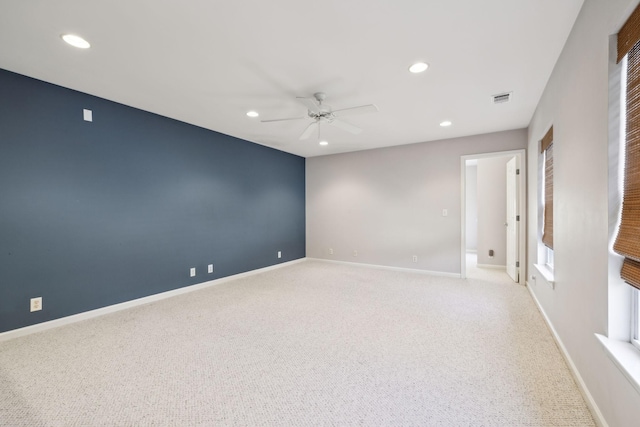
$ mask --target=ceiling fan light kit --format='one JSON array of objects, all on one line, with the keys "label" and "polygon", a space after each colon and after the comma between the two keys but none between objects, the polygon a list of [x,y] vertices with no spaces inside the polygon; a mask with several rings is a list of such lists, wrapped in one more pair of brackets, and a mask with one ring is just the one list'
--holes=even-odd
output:
[{"label": "ceiling fan light kit", "polygon": [[[333,110],[329,105],[322,104],[327,95],[323,92],[318,92],[314,94],[314,98],[298,97],[296,99],[307,108],[307,116],[313,120],[302,133],[298,139],[303,140],[307,139],[317,130],[319,130],[319,124],[323,122],[353,134],[358,134],[362,132],[360,128],[340,119],[344,116],[377,112],[378,108],[373,104],[351,107],[337,110]],[[292,118],[287,118],[267,120],[262,120],[262,123],[305,119],[308,117],[294,117]]]}]

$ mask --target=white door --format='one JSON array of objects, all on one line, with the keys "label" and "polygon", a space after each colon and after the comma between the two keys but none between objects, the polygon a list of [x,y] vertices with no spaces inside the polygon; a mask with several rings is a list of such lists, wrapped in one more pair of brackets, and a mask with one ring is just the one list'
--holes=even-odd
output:
[{"label": "white door", "polygon": [[506,269],[508,274],[515,282],[519,282],[519,268],[518,245],[518,223],[519,219],[518,198],[518,176],[519,178],[516,156],[507,162],[506,175],[506,198],[507,202],[506,213],[506,221],[505,225],[507,230],[506,234],[507,238],[506,247]]}]

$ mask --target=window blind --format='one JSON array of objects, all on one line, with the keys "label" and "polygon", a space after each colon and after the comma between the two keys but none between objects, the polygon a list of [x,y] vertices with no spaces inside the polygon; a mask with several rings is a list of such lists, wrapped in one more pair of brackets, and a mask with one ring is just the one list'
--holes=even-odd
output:
[{"label": "window blind", "polygon": [[553,127],[551,127],[541,141],[541,151],[544,155],[545,180],[544,189],[544,202],[543,225],[543,232],[542,241],[544,245],[553,250]]},{"label": "window blind", "polygon": [[625,144],[625,159],[624,184],[621,221],[614,247],[615,251],[624,257],[621,277],[629,284],[640,289],[640,42],[640,6],[632,14],[618,35],[618,60],[627,55],[626,119]]},{"label": "window blind", "polygon": [[619,63],[630,50],[637,44],[640,39],[640,6],[638,6],[625,23],[617,35],[617,62]]}]

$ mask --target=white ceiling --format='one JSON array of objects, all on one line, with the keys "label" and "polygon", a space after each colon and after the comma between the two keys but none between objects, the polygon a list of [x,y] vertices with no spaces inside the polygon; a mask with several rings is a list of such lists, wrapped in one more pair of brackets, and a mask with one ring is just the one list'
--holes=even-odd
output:
[{"label": "white ceiling", "polygon": [[[526,127],[584,0],[325,0],[321,1],[281,0],[265,1],[167,0],[1,0],[0,5],[0,68],[13,71],[305,157],[428,141]],[[378,105],[379,113],[344,118],[364,131],[356,136],[326,124],[321,126],[322,135],[331,145],[319,147],[316,135],[304,142],[297,139],[312,119],[277,123],[260,123],[261,119],[302,116],[307,111],[294,97],[309,97],[320,90],[327,93],[326,103],[337,109],[372,103]],[[90,50],[80,50],[66,45],[59,36],[64,33],[77,33],[93,44]],[[493,106],[490,95],[513,90],[512,102]],[[431,64],[425,73],[413,75],[407,69],[416,60]],[[250,109],[261,113],[257,120],[245,116]],[[453,121],[451,128],[441,128],[438,124],[445,119]]]}]

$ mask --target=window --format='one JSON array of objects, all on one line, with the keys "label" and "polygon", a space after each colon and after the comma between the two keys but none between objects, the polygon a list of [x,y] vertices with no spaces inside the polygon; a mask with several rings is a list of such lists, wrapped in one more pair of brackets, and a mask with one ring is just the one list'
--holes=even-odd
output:
[{"label": "window", "polygon": [[552,270],[553,270],[554,266],[554,254],[553,250],[547,247],[545,247],[545,252],[546,258],[545,262],[548,267]]},{"label": "window", "polygon": [[640,394],[640,320],[639,313],[640,305],[638,285],[635,281],[639,276],[634,272],[636,264],[640,264],[635,253],[640,250],[640,245],[632,243],[640,241],[640,222],[633,217],[640,219],[640,175],[640,165],[636,165],[640,158],[640,44],[640,5],[634,11],[617,36],[610,40],[611,53],[617,53],[609,65],[609,86],[610,94],[609,115],[609,207],[609,277],[607,302],[609,317],[607,337],[595,333],[605,352]]},{"label": "window", "polygon": [[542,242],[548,249],[553,250],[553,127],[551,127],[541,141],[541,154],[543,155],[544,173],[543,196],[543,214],[542,237]]},{"label": "window", "polygon": [[540,181],[540,204],[539,223],[541,224],[538,257],[538,263],[534,265],[541,274],[552,287],[554,280],[553,274],[554,266],[553,237],[553,127],[552,125],[540,142],[540,167],[539,171]]},{"label": "window", "polygon": [[622,134],[622,150],[624,158],[622,201],[622,206],[619,225],[613,249],[617,253],[623,257],[623,261],[620,276],[626,283],[635,288],[631,292],[631,331],[630,342],[640,349],[640,247],[638,243],[640,239],[640,7],[638,7],[623,26],[617,37],[618,63],[623,62],[623,75],[621,87],[621,96],[624,103],[621,114],[624,127]]},{"label": "window", "polygon": [[640,236],[638,225],[640,221],[640,110],[640,69],[640,43],[636,43],[630,50],[627,55],[626,84],[626,95],[624,149],[624,182],[622,208],[620,224],[614,246],[614,250],[624,258],[621,275],[624,280],[633,287],[640,288],[640,247],[637,243]]},{"label": "window", "polygon": [[633,322],[632,333],[632,337],[631,341],[640,351],[640,290],[634,289],[633,292],[633,307],[632,312],[634,313]]}]

